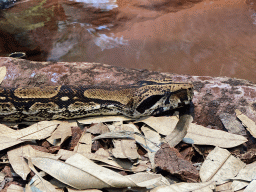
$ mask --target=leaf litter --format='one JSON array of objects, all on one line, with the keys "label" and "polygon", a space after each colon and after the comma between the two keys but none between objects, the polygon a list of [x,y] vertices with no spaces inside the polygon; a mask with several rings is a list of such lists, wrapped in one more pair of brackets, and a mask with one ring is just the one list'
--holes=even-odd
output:
[{"label": "leaf litter", "polygon": [[[223,113],[220,117],[229,132],[207,128],[193,123],[191,115],[173,116],[154,117],[152,116],[134,120],[129,118],[118,116],[96,117],[79,120],[79,125],[73,121],[42,121],[21,129],[14,129],[20,126],[10,127],[0,123],[0,143],[1,157],[7,157],[6,161],[1,164],[1,173],[5,179],[8,175],[14,178],[7,182],[3,182],[2,191],[110,191],[150,191],[154,192],[199,191],[251,191],[255,188],[256,170],[255,161],[247,164],[239,159],[233,151],[239,150],[248,140],[246,130],[255,138],[255,123],[239,111],[236,111],[237,119],[230,127],[229,122],[234,121],[234,117]],[[202,152],[198,153],[199,146],[214,146],[209,154]],[[197,168],[198,163],[202,167]]]}]

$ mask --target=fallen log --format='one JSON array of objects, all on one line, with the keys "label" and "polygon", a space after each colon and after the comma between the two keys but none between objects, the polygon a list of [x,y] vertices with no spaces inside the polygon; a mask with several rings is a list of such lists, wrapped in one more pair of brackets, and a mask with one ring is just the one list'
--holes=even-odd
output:
[{"label": "fallen log", "polygon": [[104,84],[115,85],[122,85],[131,84],[140,80],[168,78],[174,81],[185,82],[193,82],[195,89],[193,102],[194,106],[194,122],[206,126],[218,126],[216,127],[222,130],[223,126],[219,118],[220,113],[224,113],[235,114],[235,110],[238,109],[254,121],[256,121],[256,85],[246,80],[224,77],[195,76],[156,72],[152,71],[137,69],[131,69],[103,64],[82,62],[37,62],[19,59],[4,57],[0,57],[0,66],[6,66],[7,70],[7,73],[5,78],[1,85],[3,87],[36,87],[43,86],[66,85],[100,85]]}]

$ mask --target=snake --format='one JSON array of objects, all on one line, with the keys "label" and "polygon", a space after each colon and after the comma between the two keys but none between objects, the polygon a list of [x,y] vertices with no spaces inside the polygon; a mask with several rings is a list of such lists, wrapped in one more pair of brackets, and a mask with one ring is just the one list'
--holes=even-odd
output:
[{"label": "snake", "polygon": [[155,115],[187,105],[191,103],[193,96],[193,85],[190,83],[174,82],[170,80],[142,80],[129,85],[112,86],[110,85],[83,85],[79,86],[69,85],[52,86],[25,88],[10,88],[0,87],[0,120],[7,122],[33,121],[52,120],[59,119],[63,120],[83,118],[89,116],[112,115],[123,115],[132,118],[139,118],[144,116]]}]

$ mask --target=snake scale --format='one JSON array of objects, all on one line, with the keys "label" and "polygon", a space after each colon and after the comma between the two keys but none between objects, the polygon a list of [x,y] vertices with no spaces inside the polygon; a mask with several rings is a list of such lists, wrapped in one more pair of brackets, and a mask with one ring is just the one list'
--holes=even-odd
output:
[{"label": "snake scale", "polygon": [[131,85],[121,86],[74,86],[68,85],[25,88],[0,88],[0,120],[3,121],[13,122],[18,121],[37,121],[55,119],[75,119],[88,116],[107,115],[112,115],[121,114],[133,118],[137,118],[149,115],[154,115],[189,104],[192,100],[193,94],[193,85],[189,83],[176,83],[168,80],[157,81],[149,80],[147,81],[140,81]]}]

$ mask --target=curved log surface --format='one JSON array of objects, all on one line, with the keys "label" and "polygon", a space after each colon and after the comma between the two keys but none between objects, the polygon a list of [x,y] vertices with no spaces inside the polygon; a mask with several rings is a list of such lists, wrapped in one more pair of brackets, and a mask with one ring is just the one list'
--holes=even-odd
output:
[{"label": "curved log surface", "polygon": [[224,112],[226,113],[235,114],[235,109],[238,109],[254,121],[256,121],[256,85],[246,80],[223,77],[195,76],[185,75],[181,75],[166,73],[154,72],[146,70],[130,69],[103,64],[82,62],[69,63],[65,62],[34,62],[26,60],[3,57],[0,60],[0,66],[7,66],[7,75],[1,85],[3,87],[34,87],[54,85],[94,85],[99,84],[124,85],[133,83],[139,80],[143,80],[155,78],[169,78],[174,81],[183,82],[192,82],[195,87],[195,93],[193,101],[195,112],[194,122],[206,126],[216,126],[221,130],[223,127],[218,115]]}]

